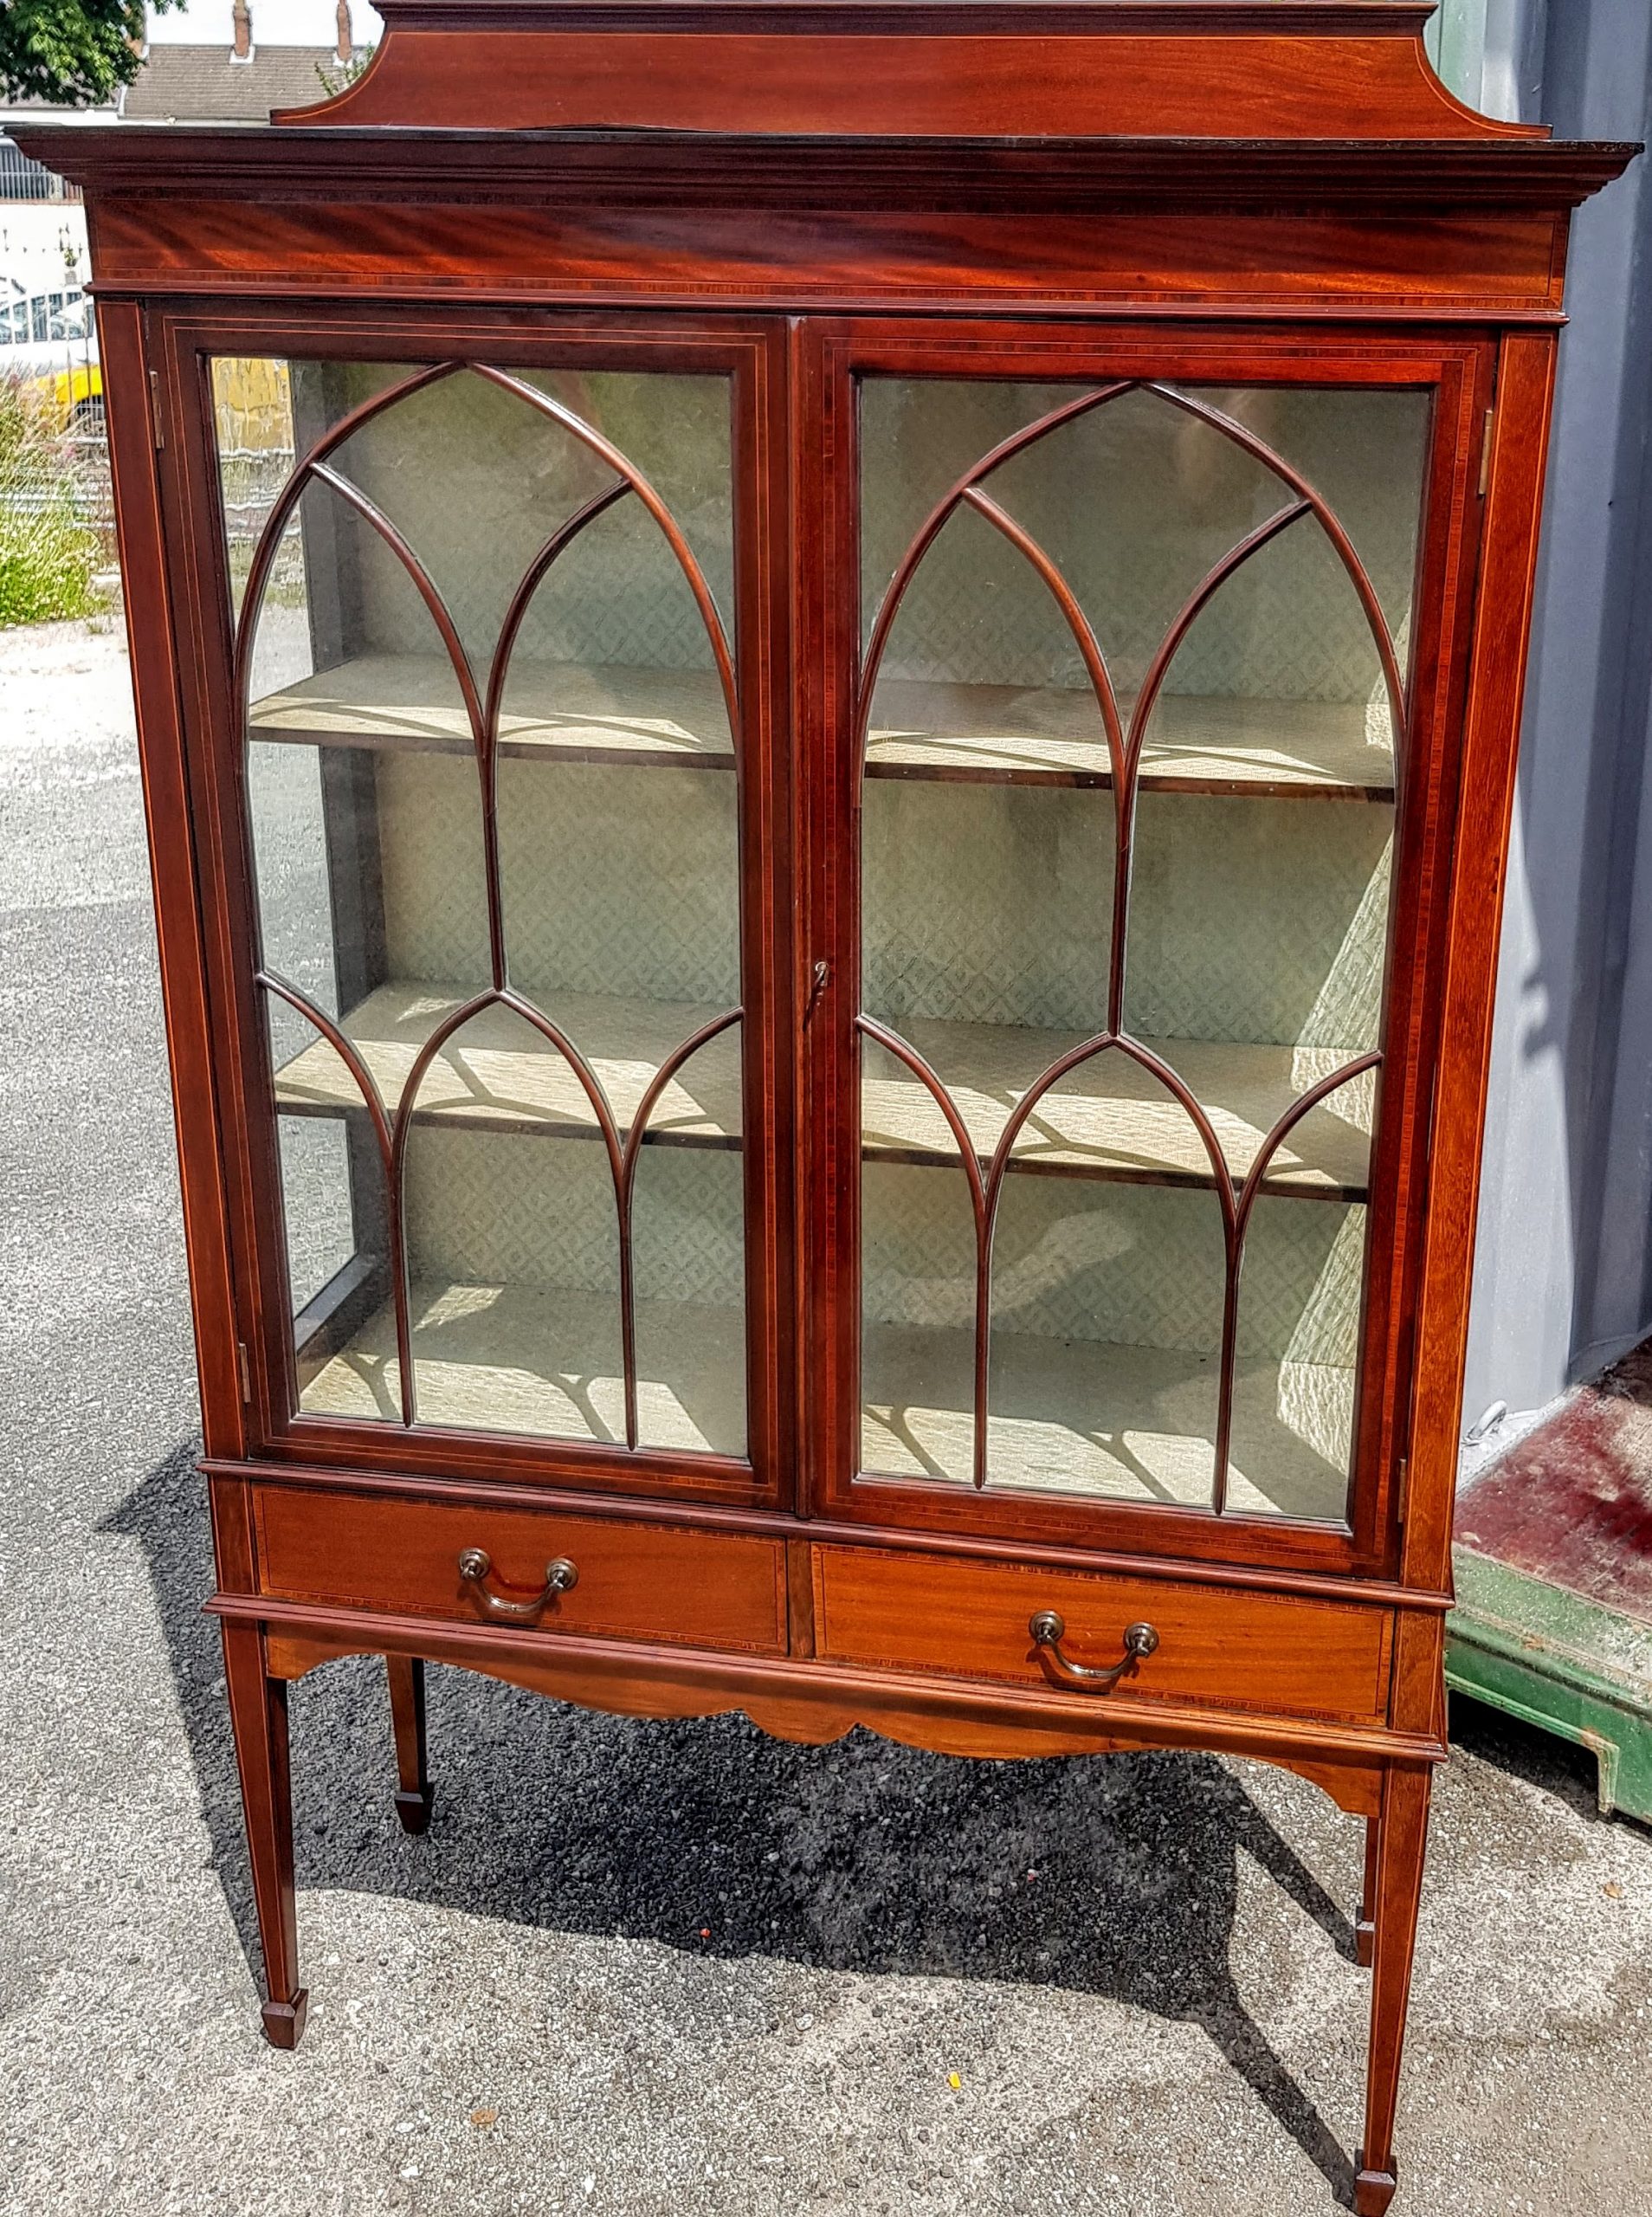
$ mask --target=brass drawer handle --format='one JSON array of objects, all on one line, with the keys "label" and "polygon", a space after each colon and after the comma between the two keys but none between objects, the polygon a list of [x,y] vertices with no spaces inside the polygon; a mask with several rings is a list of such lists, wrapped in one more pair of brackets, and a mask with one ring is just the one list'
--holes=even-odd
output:
[{"label": "brass drawer handle", "polygon": [[1054,1675],[1062,1683],[1093,1693],[1109,1690],[1121,1677],[1134,1671],[1139,1659],[1152,1655],[1159,1645],[1159,1636],[1153,1625],[1139,1621],[1127,1626],[1122,1637],[1126,1652],[1119,1663],[1105,1669],[1077,1664],[1062,1652],[1059,1644],[1066,1631],[1064,1619],[1053,1610],[1037,1612],[1030,1619],[1029,1633]]},{"label": "brass drawer handle", "polygon": [[546,1565],[545,1587],[536,1595],[527,1600],[513,1600],[487,1590],[483,1583],[493,1572],[490,1556],[480,1548],[466,1548],[457,1558],[461,1580],[473,1589],[474,1595],[487,1613],[496,1619],[512,1621],[532,1621],[555,1596],[573,1587],[578,1578],[577,1565],[566,1557],[558,1557]]}]

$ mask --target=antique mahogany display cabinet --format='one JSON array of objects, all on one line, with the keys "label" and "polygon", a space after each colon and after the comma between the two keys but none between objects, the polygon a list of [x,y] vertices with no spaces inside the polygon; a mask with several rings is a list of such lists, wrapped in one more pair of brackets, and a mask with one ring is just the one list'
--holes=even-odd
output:
[{"label": "antique mahogany display cabinet", "polygon": [[1358,2209],[1384,2210],[1432,1766],[1443,1755],[1442,1611],[1494,954],[1568,219],[1629,155],[1479,118],[1430,74],[1416,0],[381,0],[389,33],[365,74],[332,103],[257,127],[37,127],[29,149],[87,187],[155,878],[225,1649],[275,2044],[300,2037],[286,1685],[332,1657],[384,1653],[409,1829],[429,1818],[422,1664],[439,1658],[605,1710],[671,1717],[735,1710],[798,1742],[872,1730],[965,1755],[1192,1748],[1257,1756],[1305,1774],[1368,1828],[1359,1949],[1374,1981]]}]

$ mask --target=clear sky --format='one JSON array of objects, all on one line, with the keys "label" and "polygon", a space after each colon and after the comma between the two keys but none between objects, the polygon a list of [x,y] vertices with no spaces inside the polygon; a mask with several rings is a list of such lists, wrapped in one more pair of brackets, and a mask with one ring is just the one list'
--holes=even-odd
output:
[{"label": "clear sky", "polygon": [[[336,40],[336,0],[249,0],[255,44],[332,46]],[[152,42],[230,45],[232,42],[232,0],[190,0],[187,6],[150,16],[150,36]],[[351,0],[352,29],[358,45],[374,43],[381,35],[381,21],[367,0]]]}]

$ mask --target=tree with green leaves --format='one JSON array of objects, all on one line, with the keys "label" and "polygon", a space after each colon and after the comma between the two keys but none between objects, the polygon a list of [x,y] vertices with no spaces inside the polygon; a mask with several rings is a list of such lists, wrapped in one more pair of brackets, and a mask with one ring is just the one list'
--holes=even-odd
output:
[{"label": "tree with green leaves", "polygon": [[[145,0],[0,0],[0,97],[82,106],[101,105],[135,77],[141,65],[140,49],[145,26]],[[157,12],[181,4],[183,0],[148,0]]]}]

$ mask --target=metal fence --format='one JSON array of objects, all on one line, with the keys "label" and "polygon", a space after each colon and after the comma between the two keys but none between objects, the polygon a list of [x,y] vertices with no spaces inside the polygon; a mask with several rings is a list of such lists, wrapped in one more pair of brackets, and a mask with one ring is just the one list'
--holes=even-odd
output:
[{"label": "metal fence", "polygon": [[25,155],[16,143],[0,134],[0,203],[58,203],[78,202],[82,198],[81,190]]},{"label": "metal fence", "polygon": [[114,529],[113,495],[106,446],[100,438],[66,441],[57,464],[29,469],[0,488],[0,499],[10,510],[24,514],[42,514],[67,501],[77,520],[113,543]]}]

